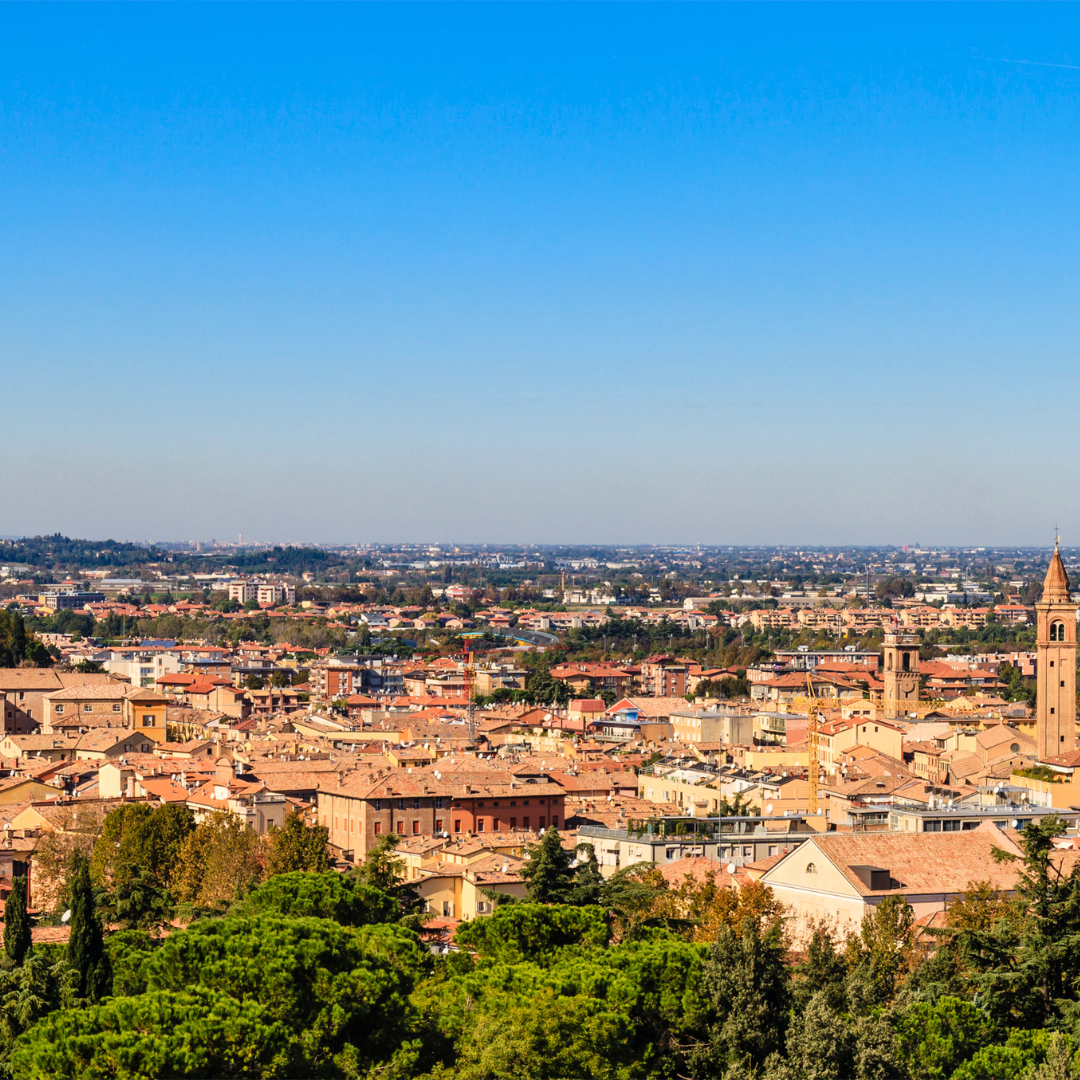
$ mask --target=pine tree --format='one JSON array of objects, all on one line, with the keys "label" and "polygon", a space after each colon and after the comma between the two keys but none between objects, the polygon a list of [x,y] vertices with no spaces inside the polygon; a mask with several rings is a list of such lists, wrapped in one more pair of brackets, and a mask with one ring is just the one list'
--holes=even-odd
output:
[{"label": "pine tree", "polygon": [[71,934],[67,948],[67,963],[76,976],[76,996],[98,1001],[106,992],[110,983],[107,958],[104,953],[103,932],[96,913],[87,858],[80,853],[76,853],[73,866],[71,913]]},{"label": "pine tree", "polygon": [[528,898],[531,903],[574,903],[575,875],[571,867],[572,853],[563,848],[558,831],[552,827],[547,830],[539,844],[528,848],[529,860],[521,867],[521,875],[529,885]]},{"label": "pine tree", "polygon": [[4,908],[4,949],[10,959],[17,965],[21,965],[31,946],[31,930],[27,907],[26,876],[18,876],[13,879],[12,889]]}]

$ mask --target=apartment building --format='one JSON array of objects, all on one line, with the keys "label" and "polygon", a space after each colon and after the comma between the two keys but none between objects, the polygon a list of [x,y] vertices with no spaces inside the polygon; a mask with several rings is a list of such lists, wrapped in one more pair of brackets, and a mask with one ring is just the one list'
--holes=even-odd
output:
[{"label": "apartment building", "polygon": [[508,771],[490,768],[448,777],[437,767],[409,771],[391,770],[389,775],[335,778],[319,789],[317,800],[319,822],[328,828],[330,843],[341,851],[344,858],[359,862],[382,836],[392,833],[408,837],[420,837],[542,830],[550,826],[558,828],[565,824],[565,791],[555,783],[517,778]]}]

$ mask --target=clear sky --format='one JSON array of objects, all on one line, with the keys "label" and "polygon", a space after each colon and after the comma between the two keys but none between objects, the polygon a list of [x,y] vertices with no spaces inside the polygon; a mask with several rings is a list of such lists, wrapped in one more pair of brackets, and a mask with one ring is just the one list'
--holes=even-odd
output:
[{"label": "clear sky", "polygon": [[0,532],[153,539],[249,537],[266,540],[788,543],[1050,543],[1056,521],[1066,543],[1080,543],[1077,346],[1080,320],[1080,8],[1068,5],[237,5],[0,5],[0,360],[4,376]]}]

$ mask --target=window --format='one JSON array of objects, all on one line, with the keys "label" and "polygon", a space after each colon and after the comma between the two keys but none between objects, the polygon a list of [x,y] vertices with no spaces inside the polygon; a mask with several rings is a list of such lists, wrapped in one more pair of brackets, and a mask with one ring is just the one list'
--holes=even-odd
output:
[{"label": "window", "polygon": [[404,799],[399,798],[397,801],[397,809],[402,812],[405,808],[405,803]]},{"label": "window", "polygon": [[83,704],[83,712],[88,713],[93,711],[93,706],[90,704]]},{"label": "window", "polygon": [[526,830],[530,828],[530,819],[528,815],[523,818],[523,826]]},{"label": "window", "polygon": [[[113,704],[112,709],[113,713],[120,713],[122,709],[121,704]],[[88,709],[89,712],[89,706]]]},{"label": "window", "polygon": [[460,819],[454,819],[454,833],[461,833],[461,823]]},{"label": "window", "polygon": [[517,828],[517,820],[516,816],[511,816],[509,820],[510,820],[510,827],[512,830]]},{"label": "window", "polygon": [[435,809],[443,809],[443,797],[436,797],[435,802]]},{"label": "window", "polygon": [[516,804],[517,806],[516,800],[511,800],[510,805],[512,807],[516,807]]},{"label": "window", "polygon": [[413,809],[416,810],[420,809],[420,802],[419,798],[413,798]]},{"label": "window", "polygon": [[443,901],[442,908],[443,906],[443,917],[453,917],[453,901]]},{"label": "window", "polygon": [[142,727],[154,727],[154,716],[151,714],[144,714],[142,717]]},{"label": "window", "polygon": [[488,908],[488,901],[477,901],[476,906],[477,914],[483,914],[487,912]]},{"label": "window", "polygon": [[559,824],[557,815],[553,815],[551,821],[552,819],[552,826],[557,829]]},{"label": "window", "polygon": [[526,798],[523,802],[523,806],[529,806],[529,800],[527,799]]},{"label": "window", "polygon": [[64,704],[58,704],[54,707],[54,711],[58,714],[62,714],[64,711]]},{"label": "window", "polygon": [[397,824],[397,831],[400,835],[405,833],[405,823],[403,820],[399,820]]},{"label": "window", "polygon": [[1051,623],[1050,632],[1050,641],[1065,641],[1065,623],[1058,621]]},{"label": "window", "polygon": [[420,831],[420,822],[414,819],[413,823],[413,830],[412,828],[413,835],[418,835]]},{"label": "window", "polygon": [[439,832],[443,831],[443,819],[435,819],[435,831]]},{"label": "window", "polygon": [[1055,708],[1054,707],[1050,707],[1050,713],[1052,716],[1055,712]]},{"label": "window", "polygon": [[539,819],[539,828],[543,830],[546,826],[546,817],[542,815]]},{"label": "window", "polygon": [[381,811],[381,800],[377,798],[374,802],[374,811]]},{"label": "window", "polygon": [[1015,753],[1019,752],[1020,748],[1019,744],[1014,742],[1014,743],[1010,744],[1010,752]]},{"label": "window", "polygon": [[805,872],[808,874],[817,874],[817,870],[816,865],[812,862],[807,864]]},{"label": "window", "polygon": [[480,818],[476,821],[477,827],[477,832],[480,833],[484,832],[484,819]]}]

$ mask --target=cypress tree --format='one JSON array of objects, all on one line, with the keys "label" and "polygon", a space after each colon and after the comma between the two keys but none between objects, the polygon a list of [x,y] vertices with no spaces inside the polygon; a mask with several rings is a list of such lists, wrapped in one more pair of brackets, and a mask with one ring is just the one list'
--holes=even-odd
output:
[{"label": "cypress tree", "polygon": [[21,965],[31,947],[31,930],[29,917],[27,911],[27,882],[25,876],[18,876],[13,879],[12,889],[4,908],[4,950],[15,964]]},{"label": "cypress tree", "polygon": [[87,858],[77,852],[74,862],[71,909],[71,935],[67,949],[67,963],[77,974],[77,996],[96,1001],[107,992],[109,976],[104,949],[102,928],[96,912]]}]

